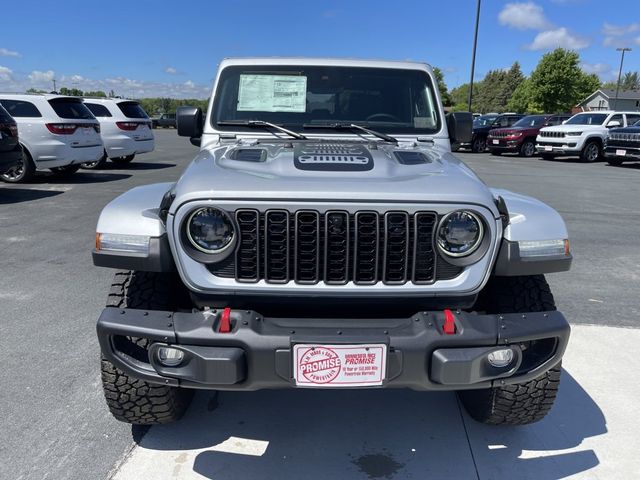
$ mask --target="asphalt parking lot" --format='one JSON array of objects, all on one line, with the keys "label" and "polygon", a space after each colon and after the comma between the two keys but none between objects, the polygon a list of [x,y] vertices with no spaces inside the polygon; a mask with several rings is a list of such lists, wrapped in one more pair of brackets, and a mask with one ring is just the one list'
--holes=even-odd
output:
[{"label": "asphalt parking lot", "polygon": [[[614,167],[602,163],[582,164],[572,159],[552,161],[460,153],[461,157],[490,185],[534,196],[557,208],[569,226],[575,263],[571,272],[548,276],[559,308],[576,328],[576,349],[571,343],[558,405],[549,418],[535,426],[516,429],[489,429],[464,418],[452,394],[422,394],[402,391],[352,392],[278,392],[199,394],[184,421],[172,426],[151,428],[148,432],[114,421],[107,412],[100,386],[95,322],[106,298],[113,272],[93,267],[90,256],[98,213],[107,202],[133,186],[176,179],[197,150],[172,130],[156,130],[156,150],[122,169],[112,164],[102,171],[82,171],[65,181],[40,173],[33,184],[21,185],[0,184],[0,250],[2,254],[0,282],[0,321],[2,441],[0,445],[0,479],[60,479],[153,478],[441,478],[559,478],[580,473],[586,478],[631,478],[640,476],[640,464],[624,457],[624,449],[606,459],[589,441],[612,434],[614,425],[629,449],[639,417],[637,398],[633,403],[629,385],[618,386],[606,376],[590,375],[589,359],[596,358],[600,368],[613,370],[617,348],[640,369],[638,361],[629,353],[639,329],[640,251],[637,246],[640,229],[639,199],[640,163]],[[634,421],[629,423],[604,407],[609,387],[626,391],[621,405]],[[616,477],[609,463],[627,461],[629,476]],[[559,450],[560,454],[537,456],[529,452]],[[498,445],[477,450],[476,444]]]}]

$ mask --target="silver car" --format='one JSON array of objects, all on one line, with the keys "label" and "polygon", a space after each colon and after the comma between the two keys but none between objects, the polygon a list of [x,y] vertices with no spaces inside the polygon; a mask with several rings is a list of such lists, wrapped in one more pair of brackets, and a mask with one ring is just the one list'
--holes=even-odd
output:
[{"label": "silver car", "polygon": [[269,388],[408,388],[427,391],[455,390],[472,417],[488,424],[527,424],[545,417],[557,394],[562,358],[569,336],[569,324],[556,307],[544,274],[569,270],[572,258],[565,223],[556,211],[536,199],[486,186],[465,164],[451,154],[451,146],[471,140],[472,114],[456,113],[445,117],[432,68],[423,63],[291,58],[224,59],[219,68],[207,114],[187,106],[178,110],[178,131],[200,149],[178,182],[135,187],[107,205],[98,219],[94,264],[119,269],[97,327],[102,353],[102,377],[108,406],[116,419],[135,424],[167,423],[181,417],[195,389],[254,390]]}]

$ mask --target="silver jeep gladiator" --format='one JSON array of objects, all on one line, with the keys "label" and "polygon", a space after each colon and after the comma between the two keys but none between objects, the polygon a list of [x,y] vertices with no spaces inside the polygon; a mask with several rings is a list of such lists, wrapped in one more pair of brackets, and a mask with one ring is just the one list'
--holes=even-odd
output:
[{"label": "silver jeep gladiator", "polygon": [[95,265],[119,269],[97,327],[102,353],[102,380],[108,406],[116,419],[134,424],[166,423],[181,418],[195,389],[254,390],[272,388],[407,388],[425,391],[455,391],[473,419],[490,424],[527,424],[544,418],[557,396],[563,354],[569,338],[569,324],[556,307],[544,274],[569,270],[572,259],[566,226],[557,211],[535,199],[486,186],[464,163],[451,154],[451,146],[471,141],[471,113],[453,113],[445,117],[432,68],[423,63],[294,58],[224,59],[219,68],[207,114],[193,107],[181,107],[177,114],[178,133],[199,147],[199,152],[177,182],[136,187],[110,202],[100,214],[93,257]]}]

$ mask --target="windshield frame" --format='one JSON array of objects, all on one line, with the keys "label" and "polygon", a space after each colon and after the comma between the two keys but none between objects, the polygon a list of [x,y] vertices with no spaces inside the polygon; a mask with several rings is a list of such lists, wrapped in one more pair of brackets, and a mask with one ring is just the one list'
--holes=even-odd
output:
[{"label": "windshield frame", "polygon": [[[211,133],[220,134],[227,134],[232,133],[256,135],[255,128],[235,125],[224,126],[217,123],[228,119],[221,108],[222,97],[224,88],[230,88],[224,84],[228,79],[243,74],[270,75],[302,74],[311,69],[332,71],[344,69],[340,74],[348,74],[347,70],[356,70],[366,74],[366,71],[379,71],[382,75],[386,71],[390,73],[407,72],[408,75],[422,76],[419,81],[424,80],[424,86],[428,91],[423,94],[431,98],[431,105],[435,118],[435,126],[428,128],[415,128],[415,124],[386,122],[380,121],[368,121],[353,119],[300,118],[298,122],[280,121],[270,117],[272,112],[256,111],[253,120],[259,120],[274,123],[298,133],[309,134],[313,136],[327,136],[328,132],[325,126],[328,123],[355,123],[389,135],[412,136],[436,136],[441,134],[445,124],[441,108],[441,102],[439,92],[435,86],[435,81],[427,68],[395,68],[384,66],[342,65],[326,64],[298,64],[294,62],[288,64],[277,63],[271,64],[233,64],[223,67],[220,71],[216,80],[207,125],[213,129]],[[347,129],[339,129],[329,135],[361,136],[352,132],[346,133]],[[316,130],[308,124],[317,121],[320,128]],[[310,90],[306,95],[318,93]],[[333,89],[330,94],[335,95]],[[414,101],[412,107],[416,107]]]}]

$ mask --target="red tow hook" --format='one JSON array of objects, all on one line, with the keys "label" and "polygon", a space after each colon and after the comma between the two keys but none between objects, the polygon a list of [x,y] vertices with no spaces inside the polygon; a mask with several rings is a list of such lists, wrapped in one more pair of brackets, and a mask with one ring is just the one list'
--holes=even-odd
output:
[{"label": "red tow hook", "polygon": [[231,324],[230,317],[231,311],[230,307],[226,307],[222,312],[219,324],[218,333],[231,333]]},{"label": "red tow hook", "polygon": [[451,310],[445,308],[444,313],[445,318],[443,326],[443,333],[446,335],[452,335],[456,333],[455,318]]}]

